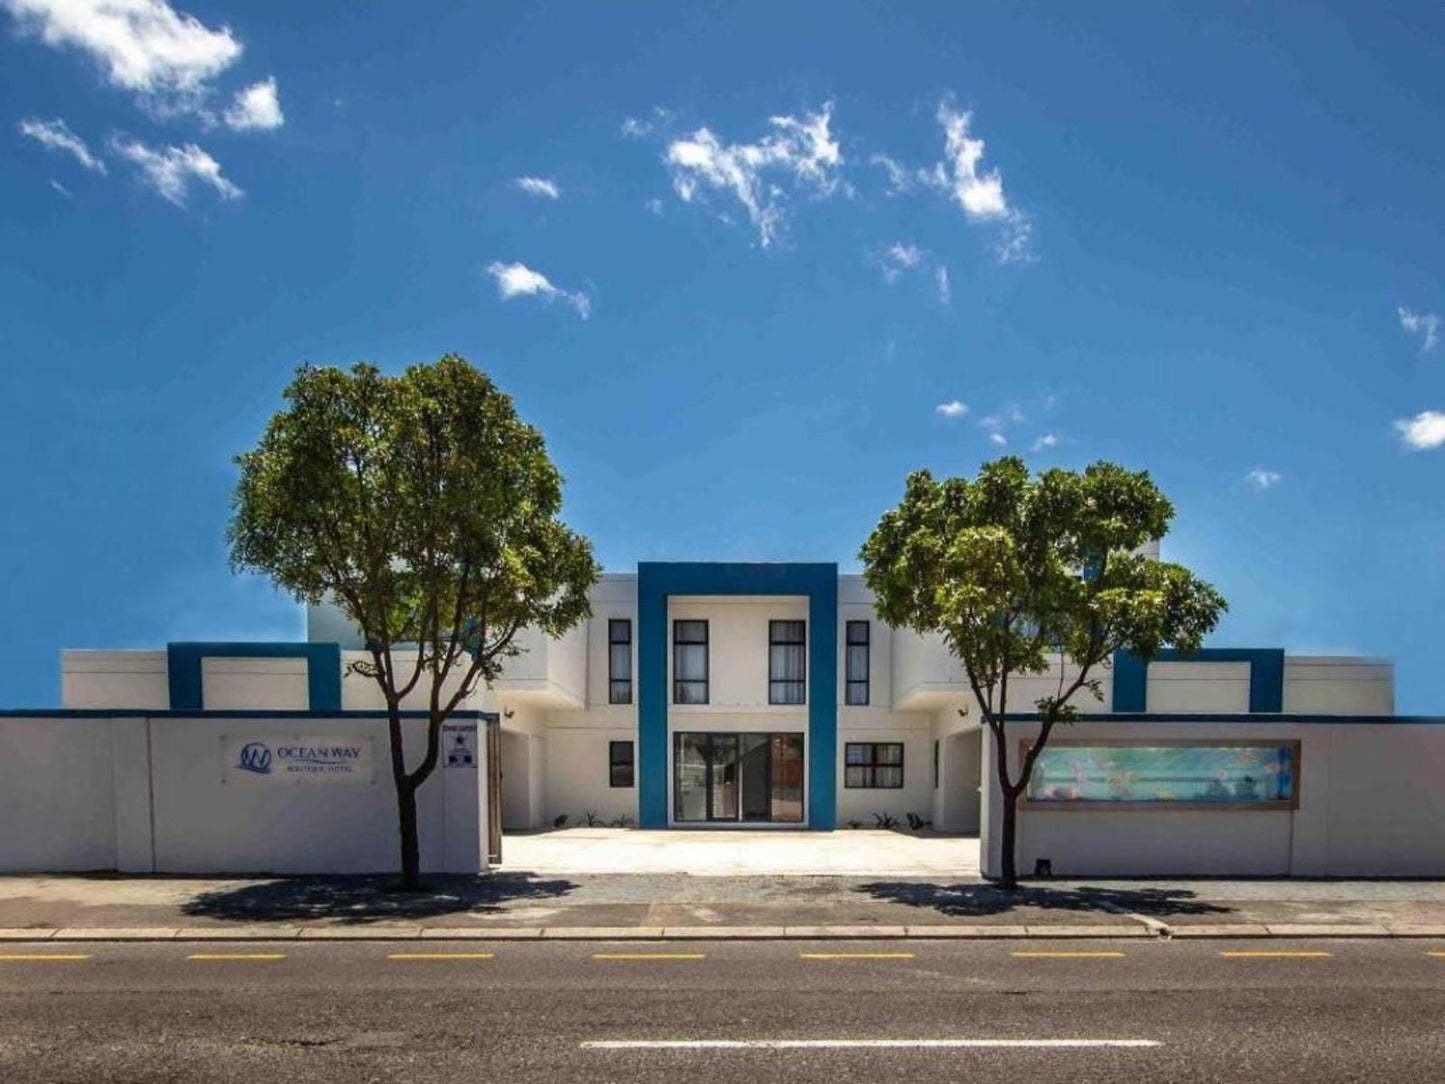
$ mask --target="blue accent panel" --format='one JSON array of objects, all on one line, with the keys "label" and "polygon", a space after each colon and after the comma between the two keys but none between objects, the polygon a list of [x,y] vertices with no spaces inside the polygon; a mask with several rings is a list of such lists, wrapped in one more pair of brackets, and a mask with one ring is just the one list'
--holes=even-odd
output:
[{"label": "blue accent panel", "polygon": [[780,564],[643,562],[638,564],[638,709],[639,821],[643,828],[662,828],[668,826],[668,776],[669,770],[667,662],[668,639],[667,612],[669,596],[723,596],[756,595],[805,596],[809,599],[808,827],[829,830],[836,828],[837,720],[837,566],[833,563]]},{"label": "blue accent panel", "polygon": [[335,643],[305,642],[174,642],[167,645],[169,704],[172,711],[194,712],[204,710],[202,660],[206,658],[303,658],[307,660],[308,684],[308,705],[311,712],[335,713],[341,710],[341,658],[339,645]]},{"label": "blue accent panel", "polygon": [[[1248,662],[1250,667],[1249,713],[1254,714],[1281,713],[1283,705],[1284,649],[1203,649],[1190,653],[1167,649],[1161,651],[1152,661]],[[1126,652],[1117,652],[1112,663],[1114,676],[1112,710],[1117,713],[1144,713],[1147,709],[1147,663]]]}]

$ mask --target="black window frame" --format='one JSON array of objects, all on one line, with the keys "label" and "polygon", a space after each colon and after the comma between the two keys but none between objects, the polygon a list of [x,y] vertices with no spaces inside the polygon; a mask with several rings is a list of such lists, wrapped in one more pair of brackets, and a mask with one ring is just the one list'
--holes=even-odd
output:
[{"label": "black window frame", "polygon": [[[609,618],[608,627],[609,681],[608,703],[615,705],[631,705],[633,698],[633,686],[632,671],[633,661],[632,638],[632,622],[630,618]],[[626,657],[627,662],[624,676],[618,677],[614,656],[614,648],[623,645],[627,646]],[[625,633],[625,638],[618,639],[619,626]]]},{"label": "black window frame", "polygon": [[938,789],[940,785],[941,771],[941,739],[935,739],[933,743],[933,789]]},{"label": "black window frame", "polygon": [[[844,789],[903,789],[905,782],[905,748],[903,742],[846,742],[845,746],[844,769]],[[878,769],[892,769],[897,769],[897,783],[878,783]],[[897,747],[897,762],[879,758],[879,750],[886,747]],[[854,761],[850,755],[853,748],[867,748],[869,757],[864,761]],[[861,774],[862,781],[852,782],[855,771]]]},{"label": "black window frame", "polygon": [[[807,642],[807,621],[802,619],[770,619],[768,633],[768,705],[789,706],[805,706],[807,702],[807,675],[808,665]],[[784,679],[774,675],[773,647],[796,647],[802,650],[802,679]],[[801,639],[780,640],[776,638],[779,626],[796,626],[801,629]],[[778,699],[778,686],[785,686],[796,692],[797,699]]]},{"label": "black window frame", "polygon": [[[871,698],[871,622],[867,620],[848,620],[845,627],[845,656],[844,660],[845,694],[844,700],[845,706],[868,706]],[[853,651],[854,647],[862,647],[864,659],[863,674],[862,678],[855,677],[851,665]],[[862,640],[854,640],[855,629],[862,629]]]},{"label": "black window frame", "polygon": [[[710,701],[710,626],[708,619],[680,618],[673,621],[673,678],[672,701],[673,705],[688,706],[707,705]],[[699,679],[678,679],[679,647],[702,645],[703,677]],[[681,640],[679,636],[683,625],[701,625],[702,631],[702,640]],[[701,700],[685,700],[679,694],[683,686],[701,686]]]},{"label": "black window frame", "polygon": [[[635,743],[631,740],[611,740],[608,744],[609,787],[616,789],[630,789],[635,787]],[[625,771],[625,782],[618,782],[619,771]],[[619,758],[618,752],[625,749],[626,755],[625,759]]]}]

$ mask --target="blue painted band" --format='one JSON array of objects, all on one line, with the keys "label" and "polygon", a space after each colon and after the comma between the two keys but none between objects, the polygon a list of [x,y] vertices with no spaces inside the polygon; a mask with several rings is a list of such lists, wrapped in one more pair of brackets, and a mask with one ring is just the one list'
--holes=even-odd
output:
[{"label": "blue painted band", "polygon": [[204,710],[202,661],[207,658],[303,658],[307,661],[309,710],[316,712],[338,712],[341,707],[341,658],[339,645],[335,643],[305,642],[173,642],[167,645],[169,701],[171,709],[189,712]]},{"label": "blue painted band", "polygon": [[1246,662],[1250,664],[1249,712],[1254,713],[1280,713],[1283,707],[1284,649],[1244,649],[1212,648],[1186,653],[1173,649],[1164,649],[1148,662],[1122,651],[1116,653],[1113,660],[1113,711],[1119,713],[1144,713],[1147,709],[1147,683],[1149,662]]},{"label": "blue painted band", "polygon": [[668,637],[667,620],[668,601],[671,596],[728,596],[751,595],[805,596],[809,599],[808,794],[808,827],[827,830],[836,828],[837,722],[837,566],[833,563],[792,563],[788,564],[643,562],[638,565],[638,763],[639,824],[647,828],[667,827],[669,759],[667,664]]}]

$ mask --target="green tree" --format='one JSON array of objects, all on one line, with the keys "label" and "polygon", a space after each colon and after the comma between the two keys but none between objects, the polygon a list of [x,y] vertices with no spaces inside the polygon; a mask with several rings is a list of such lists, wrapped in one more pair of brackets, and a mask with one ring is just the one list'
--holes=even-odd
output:
[{"label": "green tree", "polygon": [[[522,627],[556,637],[590,614],[587,592],[599,574],[589,541],[560,522],[561,482],[539,431],[518,419],[511,398],[462,358],[449,354],[435,364],[413,365],[394,378],[365,363],[345,370],[303,366],[285,392],[286,407],[273,416],[256,449],[235,458],[240,470],[228,535],[232,569],[265,573],[277,586],[309,604],[333,599],[361,630],[367,655],[348,668],[377,682],[389,719],[390,759],[398,806],[401,878],[407,890],[421,886],[415,794],[437,766],[442,724],[465,698],[500,675]],[[427,694],[426,745],[420,761],[409,766],[402,725],[402,702],[420,686]]]},{"label": "green tree", "polygon": [[[909,475],[902,503],[885,513],[859,553],[881,618],[891,625],[941,636],[962,665],[985,724],[994,738],[997,780],[1003,795],[1000,884],[1016,888],[1016,805],[1054,728],[1080,716],[1072,698],[1083,690],[1102,700],[1099,674],[1121,649],[1148,660],[1166,646],[1196,651],[1228,607],[1220,593],[1180,565],[1140,556],[1140,548],[1166,534],[1174,509],[1147,474],[1100,461],[1081,472],[1053,469],[1033,477],[1019,457],[1004,457],[982,466],[977,479],[935,479],[926,469]],[[1009,771],[1009,685],[1012,675],[1047,673],[1058,664],[1058,688],[1034,702],[1039,729],[1014,777]]]}]

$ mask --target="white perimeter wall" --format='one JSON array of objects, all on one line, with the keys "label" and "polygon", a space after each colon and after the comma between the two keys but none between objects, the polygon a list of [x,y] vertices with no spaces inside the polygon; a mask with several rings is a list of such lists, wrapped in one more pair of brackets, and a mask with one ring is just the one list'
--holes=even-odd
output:
[{"label": "white perimeter wall", "polygon": [[[211,717],[0,717],[0,824],[0,872],[109,870],[173,873],[346,873],[395,871],[399,866],[395,795],[390,776],[384,719],[230,719]],[[478,795],[478,779],[485,779],[484,744],[473,737],[475,769],[438,767],[417,794],[423,869],[470,873],[479,870],[486,810]],[[274,741],[299,737],[374,741],[374,783],[236,781],[223,771],[223,738]],[[424,748],[424,722],[407,721],[408,750],[419,760]]]},{"label": "white perimeter wall", "polygon": [[[1300,804],[1296,811],[1218,809],[1138,811],[1019,809],[1018,870],[1029,875],[1037,858],[1050,858],[1055,876],[1284,875],[1312,877],[1445,876],[1445,725],[1425,723],[1238,723],[1220,722],[1158,723],[1080,722],[1067,730],[1070,740],[1297,740],[1301,743]],[[992,771],[992,737],[984,734],[984,778],[989,797],[985,812],[985,873],[998,872],[1000,792]],[[1033,736],[1034,727],[1010,723],[1012,770],[1017,771],[1019,737]]]}]

